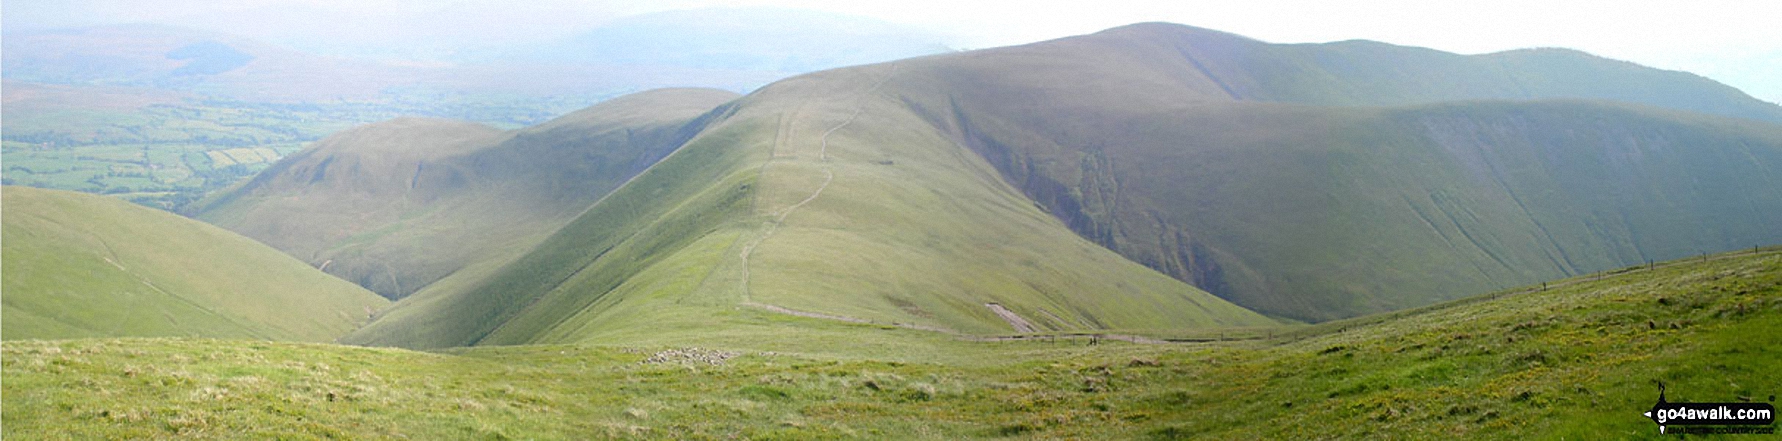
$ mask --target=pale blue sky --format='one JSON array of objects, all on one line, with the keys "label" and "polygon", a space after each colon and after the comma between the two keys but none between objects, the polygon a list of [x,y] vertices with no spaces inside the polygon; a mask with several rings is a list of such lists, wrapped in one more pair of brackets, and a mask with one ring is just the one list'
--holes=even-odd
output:
[{"label": "pale blue sky", "polygon": [[1698,0],[1692,1],[1518,0],[1479,2],[1404,0],[1291,1],[1287,0],[1209,1],[971,1],[949,0],[848,1],[790,0],[666,0],[654,1],[562,0],[237,0],[225,2],[191,0],[7,0],[4,5],[4,26],[11,30],[133,22],[156,22],[217,30],[293,46],[401,44],[463,44],[543,41],[569,35],[626,15],[680,9],[759,6],[810,9],[859,15],[920,27],[953,36],[955,45],[974,48],[1023,43],[1086,33],[1140,21],[1167,21],[1226,31],[1278,43],[1318,42],[1365,39],[1471,54],[1530,47],[1567,47],[1660,68],[1689,71],[1727,83],[1765,100],[1782,103],[1782,31],[1776,31],[1782,2],[1767,0]]}]

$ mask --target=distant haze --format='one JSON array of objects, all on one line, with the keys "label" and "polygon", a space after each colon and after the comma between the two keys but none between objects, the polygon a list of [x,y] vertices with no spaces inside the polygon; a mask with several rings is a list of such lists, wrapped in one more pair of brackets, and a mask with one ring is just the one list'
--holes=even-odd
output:
[{"label": "distant haze", "polygon": [[413,0],[245,0],[222,3],[194,0],[135,1],[115,0],[17,0],[6,2],[3,27],[8,31],[139,22],[170,24],[244,35],[278,44],[325,53],[436,61],[496,47],[547,42],[572,36],[623,17],[661,11],[726,7],[765,7],[811,9],[880,19],[947,35],[954,47],[975,48],[1024,43],[1091,32],[1135,22],[1165,21],[1221,30],[1277,43],[1318,42],[1364,39],[1471,54],[1531,47],[1565,47],[1660,68],[1689,71],[1729,84],[1763,100],[1782,103],[1782,42],[1774,30],[1774,17],[1782,16],[1782,6],[1764,0],[1709,0],[1690,2],[1567,1],[1429,2],[1410,0],[1307,2],[1284,0],[1231,1],[1107,1],[1090,3],[1049,0],[846,2],[803,0],[669,0],[645,2],[550,0],[519,2],[472,0],[445,2]]}]

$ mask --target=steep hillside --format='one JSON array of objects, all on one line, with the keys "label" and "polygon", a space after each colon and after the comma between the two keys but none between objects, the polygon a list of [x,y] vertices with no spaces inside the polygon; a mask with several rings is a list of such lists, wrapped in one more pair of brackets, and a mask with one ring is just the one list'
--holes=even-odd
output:
[{"label": "steep hillside", "polygon": [[620,97],[531,128],[506,132],[467,122],[406,118],[354,128],[318,142],[271,167],[250,182],[198,204],[193,210],[197,217],[267,243],[334,274],[391,298],[404,297],[462,268],[487,260],[500,260],[523,250],[581,212],[592,202],[673,150],[692,134],[683,129],[696,116],[736,96],[727,92],[705,89],[667,89]]},{"label": "steep hillside", "polygon": [[977,334],[1004,333],[1023,329],[998,315],[998,308],[1009,310],[1037,330],[1185,328],[1267,324],[1266,319],[1123,258],[1078,237],[996,176],[990,165],[939,134],[880,89],[899,75],[896,64],[829,71],[783,81],[708,114],[714,122],[689,143],[598,203],[527,254],[479,279],[450,281],[451,289],[406,301],[348,340],[359,343],[421,347],[585,341],[641,328],[672,326],[721,331],[742,307]]},{"label": "steep hillside", "polygon": [[369,320],[367,315],[388,302],[367,291],[317,271],[266,246],[222,229],[109,197],[70,192],[7,186],[0,198],[4,202],[3,283],[3,335],[7,340],[135,336],[183,336],[321,341],[331,340]]},{"label": "steep hillside", "polygon": [[1309,438],[1472,439],[1663,437],[1655,423],[1639,415],[1658,398],[1660,381],[1670,402],[1764,401],[1781,389],[1782,313],[1782,255],[1772,248],[1595,275],[1396,314],[1299,328],[1261,341],[1159,345],[1074,341],[967,342],[923,332],[791,317],[773,321],[774,335],[655,328],[647,340],[620,345],[491,347],[432,353],[341,346],[170,339],[118,339],[3,343],[5,438],[208,438],[213,437],[411,439],[500,438],[836,438],[1305,439]]},{"label": "steep hillside", "polygon": [[1664,110],[1609,101],[1429,101],[1489,98],[1596,98],[1763,118],[1776,108],[1687,75],[1658,71],[1558,50],[1469,57],[1373,43],[1277,46],[1210,31],[1171,25],[1138,25],[1093,35],[1025,46],[914,60],[884,89],[939,131],[986,158],[1005,179],[1085,237],[1250,309],[1301,320],[1323,320],[1405,307],[1554,277],[1782,240],[1782,231],[1768,227],[1765,213],[1782,212],[1782,125]]}]

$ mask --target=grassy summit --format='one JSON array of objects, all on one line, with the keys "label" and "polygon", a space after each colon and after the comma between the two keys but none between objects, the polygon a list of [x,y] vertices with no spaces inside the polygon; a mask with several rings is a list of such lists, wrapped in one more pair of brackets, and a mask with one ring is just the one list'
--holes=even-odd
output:
[{"label": "grassy summit", "polygon": [[320,272],[266,246],[220,228],[109,197],[62,191],[6,186],[4,192],[3,288],[3,335],[7,340],[93,337],[184,336],[309,341],[329,341],[366,322],[369,314],[388,302],[363,289]]}]

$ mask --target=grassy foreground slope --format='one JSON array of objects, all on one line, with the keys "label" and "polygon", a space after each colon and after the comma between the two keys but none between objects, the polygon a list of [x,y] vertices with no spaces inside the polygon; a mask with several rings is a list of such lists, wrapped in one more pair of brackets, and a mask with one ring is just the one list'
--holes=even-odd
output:
[{"label": "grassy foreground slope", "polygon": [[1286,330],[1274,340],[1186,345],[1155,345],[954,341],[934,333],[745,311],[799,330],[776,338],[731,338],[723,334],[658,328],[657,342],[634,346],[532,346],[475,348],[442,353],[305,344],[176,339],[105,339],[3,343],[5,437],[366,438],[923,438],[1141,438],[1162,439],[1451,438],[1659,438],[1657,427],[1639,414],[1657,400],[1657,382],[1665,383],[1669,401],[1765,400],[1782,390],[1782,331],[1782,252],[1772,249],[1672,262],[1555,282],[1550,289],[1477,297],[1407,312]]},{"label": "grassy foreground slope", "polygon": [[[1497,62],[1534,53],[1471,57],[1380,44],[1272,45],[1227,34],[1173,25],[1138,25],[1031,45],[912,60],[884,89],[935,128],[983,157],[1008,181],[1084,237],[1247,308],[1297,320],[1319,321],[1419,305],[1493,289],[1639,263],[1782,241],[1768,214],[1782,211],[1782,125],[1760,120],[1713,116],[1654,107],[1765,117],[1735,109],[1782,109],[1735,94],[1709,93],[1723,87],[1695,77],[1562,52],[1501,65]],[[1672,99],[1675,93],[1700,98],[1700,107]]]},{"label": "grassy foreground slope", "polygon": [[320,272],[252,240],[206,224],[112,198],[71,192],[7,186],[0,198],[4,203],[3,275],[0,280],[4,290],[1,331],[7,340],[136,336],[188,336],[290,340],[329,341],[366,322],[369,312],[385,306],[387,301],[363,289]]},{"label": "grassy foreground slope", "polygon": [[408,296],[457,271],[480,263],[510,259],[577,215],[591,203],[676,148],[692,134],[683,131],[689,120],[736,96],[729,92],[706,89],[665,89],[619,97],[533,127],[504,132],[479,124],[447,120],[406,118],[362,126],[330,136],[266,170],[250,182],[195,205],[194,216],[259,240],[392,299]]},{"label": "grassy foreground slope", "polygon": [[994,170],[880,93],[879,87],[899,74],[897,65],[885,64],[823,72],[782,81],[707,114],[708,125],[690,142],[599,202],[526,255],[479,278],[449,281],[452,290],[404,303],[348,339],[354,343],[423,347],[603,340],[638,329],[682,325],[722,331],[726,310],[775,307],[851,320],[901,324],[976,334],[1008,333],[1015,329],[986,304],[996,303],[1023,317],[1039,330],[1130,328],[1157,329],[1270,324],[1270,320],[1127,260],[1073,234],[996,176]]}]

